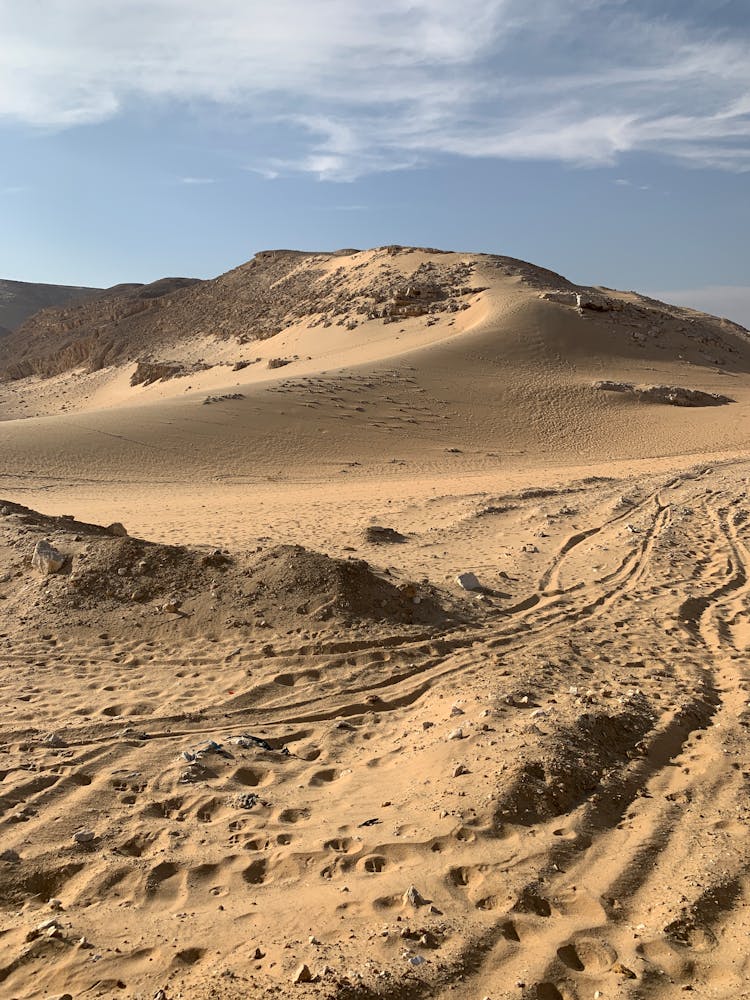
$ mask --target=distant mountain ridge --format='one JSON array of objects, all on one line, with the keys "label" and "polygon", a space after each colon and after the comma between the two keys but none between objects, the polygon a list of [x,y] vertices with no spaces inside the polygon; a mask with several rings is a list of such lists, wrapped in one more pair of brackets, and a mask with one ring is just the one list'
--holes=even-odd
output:
[{"label": "distant mountain ridge", "polygon": [[0,279],[0,336],[14,330],[32,315],[45,308],[80,302],[101,294],[102,289],[82,286],[72,286],[37,283]]}]

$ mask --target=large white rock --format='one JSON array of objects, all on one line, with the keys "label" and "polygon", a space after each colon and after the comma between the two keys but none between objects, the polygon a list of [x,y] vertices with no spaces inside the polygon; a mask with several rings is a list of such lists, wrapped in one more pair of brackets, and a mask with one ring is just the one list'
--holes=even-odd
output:
[{"label": "large white rock", "polygon": [[457,575],[456,579],[456,583],[465,590],[474,591],[482,589],[480,582],[473,572],[465,572]]},{"label": "large white rock", "polygon": [[51,574],[57,572],[64,566],[66,556],[60,552],[46,540],[40,540],[36,545],[32,557],[32,566],[43,574]]}]

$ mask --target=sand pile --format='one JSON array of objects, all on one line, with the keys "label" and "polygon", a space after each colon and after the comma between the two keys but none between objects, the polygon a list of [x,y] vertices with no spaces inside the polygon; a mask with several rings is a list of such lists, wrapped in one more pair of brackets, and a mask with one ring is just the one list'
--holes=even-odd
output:
[{"label": "sand pile", "polygon": [[249,574],[249,599],[263,609],[269,619],[276,619],[293,607],[299,613],[321,621],[335,617],[340,620],[355,619],[404,623],[437,621],[443,616],[435,591],[427,582],[419,586],[411,582],[399,585],[375,573],[366,561],[359,559],[335,559],[297,545],[283,545],[275,548],[262,555]]}]

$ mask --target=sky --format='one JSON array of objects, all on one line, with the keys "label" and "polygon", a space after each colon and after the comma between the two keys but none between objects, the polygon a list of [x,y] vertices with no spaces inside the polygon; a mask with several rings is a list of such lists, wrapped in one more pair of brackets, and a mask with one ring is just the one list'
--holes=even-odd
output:
[{"label": "sky", "polygon": [[750,8],[747,0],[368,0],[15,0],[0,0],[0,278],[106,287],[123,281],[150,281],[165,275],[214,276],[270,247],[322,250],[396,243],[506,254],[551,268],[575,281],[647,292],[750,323]]}]

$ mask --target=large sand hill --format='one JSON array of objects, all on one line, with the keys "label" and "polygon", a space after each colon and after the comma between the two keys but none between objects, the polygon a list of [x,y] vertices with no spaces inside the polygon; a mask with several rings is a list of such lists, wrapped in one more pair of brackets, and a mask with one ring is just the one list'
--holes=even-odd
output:
[{"label": "large sand hill", "polygon": [[[50,371],[0,384],[0,996],[25,1000],[100,997],[239,1000],[259,996],[566,1000],[749,996],[748,694],[750,338],[737,325],[630,293],[578,288],[549,272],[501,257],[384,248],[333,255],[300,255],[286,268],[274,334],[209,329],[246,272],[181,290],[153,312],[159,329],[138,318],[138,355],[111,339],[117,364],[70,366],[70,341]],[[658,385],[705,393],[701,407],[654,402],[637,388]],[[31,566],[36,544],[47,540],[65,559],[54,574]],[[388,283],[399,292],[376,307],[361,304]],[[201,325],[182,328],[192,304],[201,303]],[[481,589],[462,590],[455,577],[474,572]],[[42,342],[47,359],[55,335],[46,319]],[[599,381],[634,386],[633,391],[594,388]],[[183,371],[148,383],[165,365]]]}]

